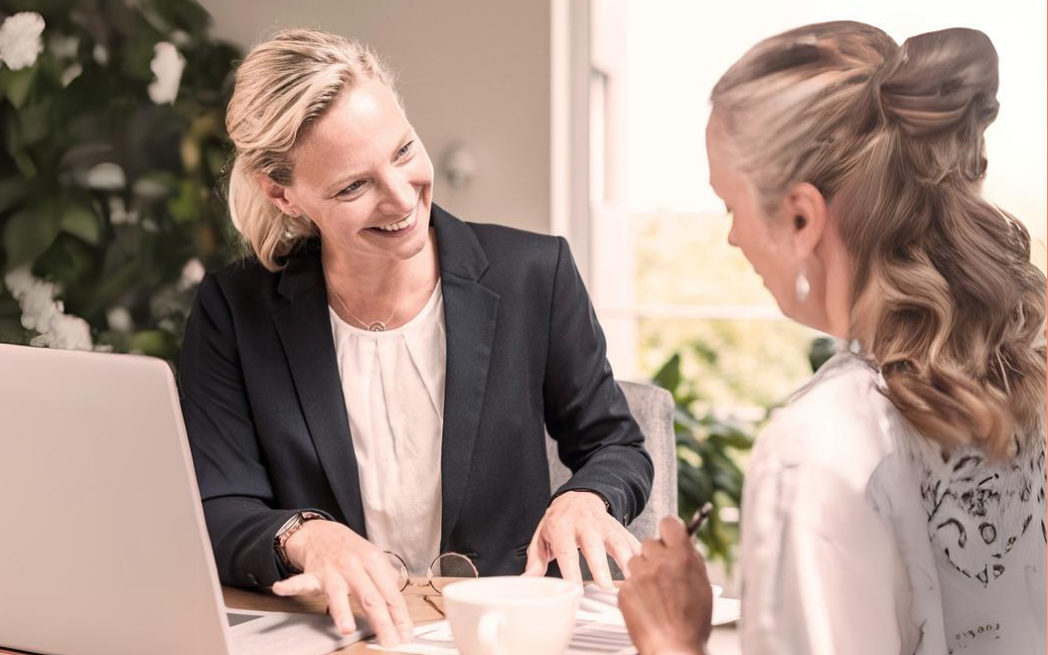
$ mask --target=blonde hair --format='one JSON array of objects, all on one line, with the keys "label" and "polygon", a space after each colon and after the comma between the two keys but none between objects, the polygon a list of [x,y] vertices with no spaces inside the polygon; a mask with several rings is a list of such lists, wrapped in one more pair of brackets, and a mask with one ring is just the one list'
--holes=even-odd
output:
[{"label": "blonde hair", "polygon": [[850,331],[883,374],[888,398],[923,435],[948,449],[971,444],[996,457],[1006,456],[1016,443],[1042,431],[1046,397],[1045,325],[1046,277],[1030,263],[1030,236],[1022,224],[980,197],[981,185],[987,166],[982,133],[997,115],[997,54],[986,34],[971,29],[950,29],[909,38],[901,47],[880,29],[850,21],[803,26],[760,42],[731,67],[716,85],[711,98],[714,111],[722,117],[727,143],[767,214],[773,215],[786,192],[796,183],[811,183],[826,197],[839,223],[840,234],[856,265]]},{"label": "blonde hair", "polygon": [[231,218],[245,243],[263,266],[274,272],[283,267],[282,259],[300,242],[316,234],[315,226],[307,219],[288,216],[266,199],[255,176],[260,173],[285,186],[291,185],[293,178],[291,151],[312,125],[328,111],[339,97],[361,79],[377,79],[394,89],[392,75],[378,57],[363,45],[333,34],[310,29],[291,29],[278,32],[272,39],[254,47],[237,69],[234,88],[227,110],[226,128],[236,150],[228,182],[227,197]]}]

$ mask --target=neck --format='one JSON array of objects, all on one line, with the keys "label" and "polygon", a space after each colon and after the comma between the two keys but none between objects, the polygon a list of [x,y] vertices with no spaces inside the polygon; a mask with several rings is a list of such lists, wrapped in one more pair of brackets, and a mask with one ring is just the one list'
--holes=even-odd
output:
[{"label": "neck", "polygon": [[330,294],[335,294],[340,301],[350,306],[353,312],[384,312],[421,294],[429,294],[439,276],[436,257],[435,238],[432,229],[425,246],[421,252],[407,260],[365,258],[349,255],[336,246],[322,247],[322,263]]},{"label": "neck", "polygon": [[839,238],[835,239],[830,238],[820,245],[823,252],[819,254],[825,266],[826,283],[824,300],[827,324],[825,329],[829,334],[842,339],[851,339],[850,320],[854,271],[853,262]]}]

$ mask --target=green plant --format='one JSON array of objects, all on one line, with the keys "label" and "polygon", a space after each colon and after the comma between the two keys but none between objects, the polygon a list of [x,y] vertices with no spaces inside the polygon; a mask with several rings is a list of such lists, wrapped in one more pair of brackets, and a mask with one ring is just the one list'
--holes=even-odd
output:
[{"label": "green plant", "polygon": [[222,265],[234,255],[233,238],[222,202],[215,190],[227,157],[224,114],[233,62],[241,56],[235,47],[208,37],[210,16],[193,0],[0,0],[0,19],[17,32],[20,52],[8,51],[0,70],[0,228],[3,246],[0,255],[0,340],[58,345],[53,334],[62,318],[86,321],[92,346],[174,358],[194,291],[204,268]]},{"label": "green plant", "polygon": [[[737,460],[752,447],[755,426],[718,417],[711,411],[702,411],[702,399],[691,391],[681,372],[681,353],[676,353],[659,369],[652,382],[673,394],[675,406],[674,421],[678,470],[678,500],[680,517],[686,521],[707,501],[713,502],[718,511],[712,513],[697,535],[705,547],[709,560],[721,560],[729,570],[734,560],[733,549],[739,538],[737,522],[724,521],[724,508],[741,508],[744,474]],[[696,343],[692,349],[699,356],[715,363],[717,354]]]},{"label": "green plant", "polygon": [[[709,560],[721,560],[730,572],[734,559],[734,548],[739,540],[738,521],[725,521],[722,512],[727,508],[735,508],[741,514],[744,472],[740,463],[753,446],[756,431],[778,404],[759,409],[759,415],[748,421],[725,418],[717,415],[708,402],[695,391],[697,385],[687,379],[682,370],[682,354],[691,355],[701,366],[697,369],[706,375],[724,375],[717,352],[701,342],[694,342],[688,350],[673,354],[660,368],[653,378],[653,383],[669,391],[673,395],[675,406],[674,420],[678,469],[678,504],[680,517],[686,521],[708,500],[719,510],[712,513],[697,535],[704,546]],[[821,335],[810,342],[807,354],[813,374],[838,351],[840,341]]]}]

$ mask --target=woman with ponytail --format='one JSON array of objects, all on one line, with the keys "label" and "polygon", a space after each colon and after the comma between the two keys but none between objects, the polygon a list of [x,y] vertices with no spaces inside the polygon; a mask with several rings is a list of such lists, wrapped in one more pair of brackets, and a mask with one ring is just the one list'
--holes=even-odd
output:
[{"label": "woman with ponytail", "polygon": [[[334,621],[345,634],[356,629],[346,592],[358,599],[383,645],[413,638],[402,590],[411,575],[543,574],[554,564],[565,578],[581,582],[579,550],[599,584],[611,587],[608,554],[624,567],[640,544],[624,527],[644,509],[654,473],[641,433],[605,358],[605,340],[565,240],[487,224],[464,223],[432,202],[433,165],[394,92],[392,76],[372,52],[353,41],[315,30],[286,30],[254,48],[239,67],[227,115],[227,129],[236,151],[228,188],[229,211],[250,256],[204,279],[186,333],[179,371],[183,410],[216,564],[223,583],[293,595],[323,593]],[[573,476],[551,496],[545,434],[548,430]]]},{"label": "woman with ponytail", "polygon": [[[901,47],[879,29],[849,21],[804,26],[765,40],[729,69],[714,88],[707,140],[712,184],[733,220],[729,242],[743,251],[787,317],[850,342],[852,347],[833,358],[773,419],[759,440],[747,473],[742,522],[742,644],[745,655],[1027,654],[1044,653],[1046,635],[1045,528],[1046,277],[1030,263],[1030,237],[1021,223],[979,195],[987,163],[982,133],[997,115],[997,55],[987,36],[972,29],[952,29],[911,37]],[[664,521],[662,540],[645,544],[619,600],[641,654],[704,652],[711,603],[703,565],[678,522]]]}]

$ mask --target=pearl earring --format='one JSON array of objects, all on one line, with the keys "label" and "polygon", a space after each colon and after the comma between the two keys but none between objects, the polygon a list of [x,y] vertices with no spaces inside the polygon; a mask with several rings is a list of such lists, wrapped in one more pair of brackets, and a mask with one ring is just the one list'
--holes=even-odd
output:
[{"label": "pearl earring", "polygon": [[795,297],[798,303],[802,303],[806,301],[810,294],[811,288],[810,283],[804,272],[803,264],[798,274],[795,283]]}]

